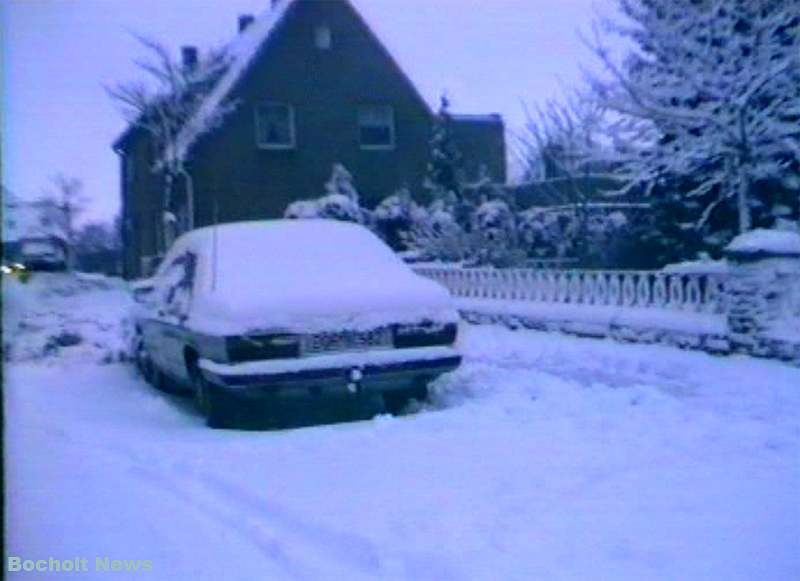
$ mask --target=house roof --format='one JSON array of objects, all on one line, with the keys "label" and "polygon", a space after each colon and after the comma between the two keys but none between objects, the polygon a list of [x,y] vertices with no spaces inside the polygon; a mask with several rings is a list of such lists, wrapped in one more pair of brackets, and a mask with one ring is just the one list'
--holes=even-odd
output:
[{"label": "house roof", "polygon": [[497,114],[463,114],[455,113],[450,115],[454,121],[464,123],[476,123],[499,124],[503,124],[503,119],[501,115]]},{"label": "house roof", "polygon": [[[235,88],[238,83],[247,72],[271,37],[280,27],[292,10],[301,0],[276,0],[273,5],[256,18],[254,22],[236,37],[228,47],[228,52],[232,60],[230,67],[201,105],[195,115],[179,134],[176,146],[176,155],[181,159],[185,157],[192,146],[201,135],[213,128],[211,122],[216,112]],[[369,24],[350,0],[342,0],[350,7],[376,41],[378,45],[413,90],[417,98],[427,111],[431,112],[429,105],[392,54],[381,41]]]},{"label": "house roof", "polygon": [[[261,13],[245,30],[239,33],[227,47],[231,60],[229,68],[201,104],[196,112],[177,137],[175,151],[178,158],[184,159],[192,147],[201,136],[213,128],[216,113],[233,91],[255,61],[261,50],[280,27],[292,10],[301,0],[275,0],[274,4]],[[422,96],[416,86],[408,77],[404,68],[382,42],[358,9],[350,0],[341,0],[349,5],[373,37],[400,74],[404,76],[420,102],[426,110],[431,111],[430,103]],[[454,115],[454,121],[461,122],[502,123],[502,118],[498,115]],[[124,147],[124,142],[136,132],[136,127],[131,124],[115,142],[113,146],[115,150]]]},{"label": "house roof", "polygon": [[259,52],[284,20],[298,0],[278,0],[275,4],[264,12],[232,41],[227,48],[231,63],[228,69],[199,107],[197,111],[177,137],[176,153],[179,158],[183,158],[200,135],[213,128],[211,124],[216,112],[251,66]]}]

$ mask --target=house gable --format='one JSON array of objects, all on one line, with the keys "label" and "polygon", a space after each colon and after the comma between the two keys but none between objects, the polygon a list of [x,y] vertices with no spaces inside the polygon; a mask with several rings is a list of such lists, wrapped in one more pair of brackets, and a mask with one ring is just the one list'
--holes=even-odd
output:
[{"label": "house gable", "polygon": [[[365,203],[372,206],[404,185],[420,191],[427,164],[432,115],[426,103],[355,9],[345,0],[295,0],[227,97],[236,107],[217,128],[202,135],[192,147],[188,161],[202,186],[197,205],[198,225],[214,221],[280,217],[289,202],[321,195],[334,163],[342,163],[352,172]],[[292,148],[262,149],[256,143],[256,111],[260,104],[287,104],[292,110],[295,138]],[[359,110],[371,106],[391,106],[394,123],[394,142],[391,148],[372,150],[362,147],[359,138]],[[322,25],[331,30],[331,48],[319,49],[315,42],[315,30]]]},{"label": "house gable", "polygon": [[[344,36],[357,27],[369,46],[364,48],[379,51],[384,59],[383,74],[395,76],[402,80],[406,90],[415,97],[419,104],[428,114],[432,114],[427,103],[410,79],[356,8],[347,0],[277,0],[272,8],[264,14],[245,30],[231,44],[228,49],[233,58],[232,65],[178,137],[178,156],[189,156],[196,141],[208,132],[213,132],[214,128],[210,120],[225,103],[235,101],[238,92],[255,70],[259,69],[262,60],[269,57],[269,50],[280,41],[280,36],[296,33],[299,28],[304,30],[307,42],[315,41],[320,28],[325,29],[329,46],[321,50],[314,42],[316,51],[332,52],[341,50],[341,41],[347,42],[356,37]],[[357,25],[349,31],[342,27],[335,30],[325,17],[330,17],[337,13],[341,24],[344,15]],[[314,23],[310,31],[307,26],[310,22]]]},{"label": "house gable", "polygon": [[[178,144],[193,183],[194,227],[224,222],[282,217],[290,202],[321,196],[334,164],[343,164],[353,176],[363,204],[372,207],[404,186],[420,195],[429,160],[429,146],[434,116],[424,98],[349,0],[277,0],[275,7],[247,26],[229,46],[235,61],[181,133]],[[140,261],[159,252],[160,190],[140,159],[143,146],[131,132],[124,140],[125,155],[136,159],[134,180],[126,180],[123,161],[123,207],[130,236],[125,239],[127,272],[137,275]],[[463,135],[467,158],[475,153],[492,157],[489,163],[474,162],[472,167],[487,165],[494,180],[504,181],[505,157],[502,120],[496,117],[460,121],[458,135]],[[283,112],[292,128],[281,127],[279,143],[270,140],[263,128],[271,125],[257,122],[258,111],[271,115]],[[373,130],[371,140],[388,134],[385,144],[370,142],[363,126],[370,121],[392,125]],[[211,122],[220,107],[227,112],[214,127]],[[177,191],[172,201],[188,206]]]}]

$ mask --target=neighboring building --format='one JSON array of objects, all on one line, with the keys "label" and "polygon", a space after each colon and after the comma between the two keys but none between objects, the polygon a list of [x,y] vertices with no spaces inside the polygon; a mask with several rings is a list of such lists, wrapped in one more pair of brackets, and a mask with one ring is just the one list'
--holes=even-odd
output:
[{"label": "neighboring building", "polygon": [[[289,202],[321,196],[334,163],[342,163],[353,175],[364,205],[372,206],[405,185],[418,194],[423,191],[434,114],[407,76],[348,0],[273,0],[272,9],[257,19],[239,17],[240,32],[229,48],[233,63],[177,140],[195,189],[193,204],[184,200],[176,215],[193,206],[193,215],[187,222],[197,227],[219,222],[281,217]],[[165,246],[161,180],[153,171],[155,155],[147,134],[130,128],[113,146],[120,155],[126,277],[145,276]],[[468,178],[476,178],[485,171],[494,182],[505,183],[506,174],[505,128],[500,115],[455,116],[453,132],[464,158]],[[202,131],[209,113],[226,101],[237,105],[214,130]]]}]

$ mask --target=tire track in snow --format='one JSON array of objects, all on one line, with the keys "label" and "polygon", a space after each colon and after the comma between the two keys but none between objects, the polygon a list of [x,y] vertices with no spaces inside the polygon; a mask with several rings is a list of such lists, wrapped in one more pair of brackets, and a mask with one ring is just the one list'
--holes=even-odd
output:
[{"label": "tire track in snow", "polygon": [[[385,577],[437,581],[448,581],[465,577],[453,565],[432,552],[382,551],[371,541],[354,533],[336,530],[293,513],[285,507],[228,478],[186,461],[175,462],[168,466],[158,462],[147,461],[141,453],[119,445],[106,445],[107,452],[132,464],[129,468],[130,472],[141,480],[176,497],[189,507],[229,530],[247,542],[267,558],[280,565],[290,578],[313,579],[338,577],[351,578],[354,572],[368,579]],[[304,556],[310,555],[326,557],[312,566]],[[292,556],[287,547],[297,550],[302,547],[311,551]],[[342,570],[338,576],[332,572],[338,569]]]},{"label": "tire track in snow", "polygon": [[195,511],[201,514],[240,538],[260,553],[271,562],[281,567],[290,577],[301,579],[313,579],[314,575],[302,564],[295,561],[288,556],[281,543],[276,536],[267,534],[260,525],[245,515],[225,511],[216,504],[210,500],[204,502],[176,484],[175,480],[167,477],[164,473],[148,467],[138,465],[130,468],[129,472],[140,480],[152,486],[173,496]]}]

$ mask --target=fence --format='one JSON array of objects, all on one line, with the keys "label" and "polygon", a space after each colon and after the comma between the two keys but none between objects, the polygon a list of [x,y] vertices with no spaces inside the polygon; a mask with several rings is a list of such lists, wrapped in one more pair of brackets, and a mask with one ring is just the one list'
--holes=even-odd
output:
[{"label": "fence", "polygon": [[[608,271],[529,269],[472,269],[455,266],[419,265],[415,272],[445,285],[457,300],[459,309],[468,321],[478,323],[500,323],[514,328],[521,327],[638,342],[657,342],[715,352],[741,351],[800,362],[800,278],[797,274],[799,259],[793,263],[767,260],[762,263],[750,262],[739,268],[733,261],[730,272],[700,273],[673,273],[661,271]],[[790,307],[764,308],[770,304]],[[775,277],[765,276],[768,272],[778,272]]]},{"label": "fence", "polygon": [[505,270],[483,269],[464,269],[459,267],[423,266],[416,269],[417,273],[442,283],[456,297],[463,298],[503,300],[585,305],[663,309],[702,313],[723,314],[725,310],[724,274],[687,274],[641,271],[604,271],[509,269]]}]

